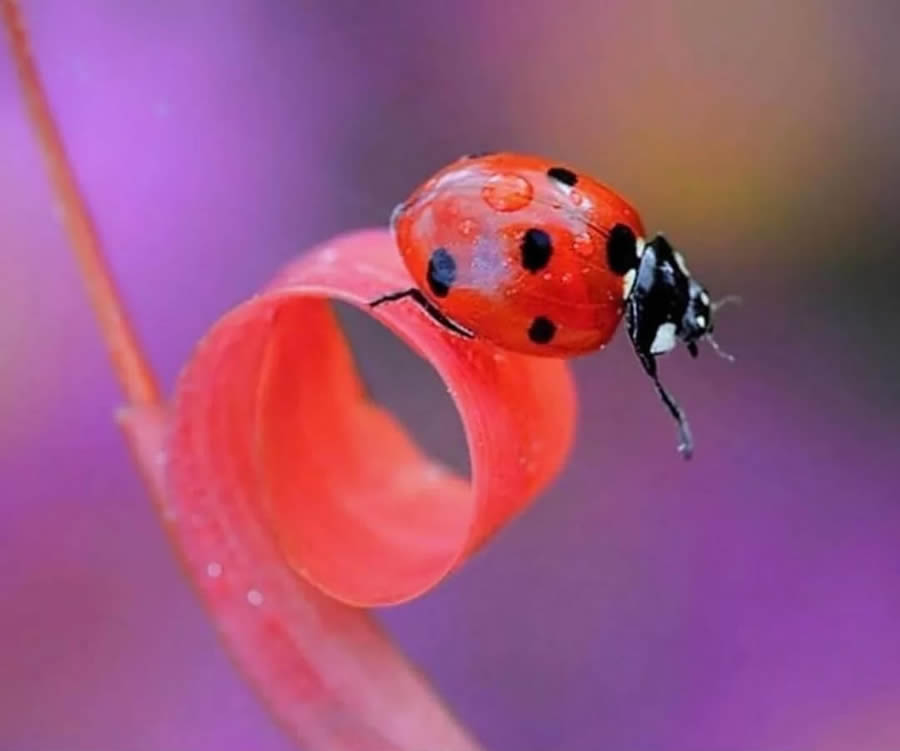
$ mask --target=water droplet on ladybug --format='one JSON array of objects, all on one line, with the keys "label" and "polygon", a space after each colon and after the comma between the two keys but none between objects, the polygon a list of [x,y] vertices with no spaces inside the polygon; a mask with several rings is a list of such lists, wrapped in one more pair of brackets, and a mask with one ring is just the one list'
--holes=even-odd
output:
[{"label": "water droplet on ladybug", "polygon": [[595,251],[595,247],[590,234],[585,233],[574,236],[573,247],[574,251],[581,257],[589,257],[593,255]]},{"label": "water droplet on ladybug", "polygon": [[489,178],[482,189],[483,200],[493,209],[500,212],[508,212],[520,210],[529,205],[533,198],[533,187],[527,179],[517,174],[498,174]]}]

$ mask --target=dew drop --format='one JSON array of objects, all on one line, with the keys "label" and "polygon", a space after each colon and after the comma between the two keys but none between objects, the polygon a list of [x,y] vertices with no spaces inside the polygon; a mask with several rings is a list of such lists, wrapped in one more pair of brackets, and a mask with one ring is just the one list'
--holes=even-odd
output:
[{"label": "dew drop", "polygon": [[584,258],[591,257],[595,251],[594,243],[588,233],[583,233],[578,235],[574,239],[573,246],[575,253]]},{"label": "dew drop", "polygon": [[519,210],[529,205],[533,198],[533,188],[530,182],[520,175],[505,173],[492,176],[487,180],[482,190],[482,198],[494,210],[502,212],[509,212]]},{"label": "dew drop", "polygon": [[444,474],[443,470],[439,467],[435,465],[429,465],[423,472],[423,481],[428,485],[435,485],[443,478]]},{"label": "dew drop", "polygon": [[217,562],[210,562],[207,566],[207,575],[211,578],[216,578],[220,577],[223,571],[223,568],[221,564]]},{"label": "dew drop", "polygon": [[249,604],[255,607],[258,607],[262,605],[264,599],[262,593],[258,590],[252,589],[247,592],[246,598]]}]

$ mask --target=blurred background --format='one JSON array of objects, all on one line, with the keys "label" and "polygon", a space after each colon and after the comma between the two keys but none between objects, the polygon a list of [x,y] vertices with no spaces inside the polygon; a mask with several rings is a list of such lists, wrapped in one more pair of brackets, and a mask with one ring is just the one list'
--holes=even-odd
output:
[{"label": "blurred background", "polygon": [[[690,415],[697,441],[697,459],[686,466],[675,453],[674,429],[621,336],[605,353],[575,362],[582,404],[577,447],[563,475],[534,505],[459,573],[420,600],[380,613],[383,621],[487,748],[532,751],[607,748],[634,751],[877,751],[900,748],[900,388],[898,380],[900,313],[900,69],[895,62],[900,6],[891,0],[724,3],[716,0],[521,0],[517,3],[354,2],[42,0],[25,4],[37,55],[64,133],[138,327],[169,388],[195,342],[219,315],[261,287],[289,258],[340,231],[385,223],[391,208],[432,171],[463,153],[499,149],[526,151],[570,163],[615,186],[637,204],[650,231],[663,230],[686,253],[693,271],[717,294],[740,293],[745,305],[722,310],[717,339],[739,359],[733,366],[705,351],[696,363],[680,352],[662,362],[664,379]],[[292,748],[229,664],[174,560],[111,417],[121,400],[73,266],[3,44],[0,69],[0,748],[13,751]],[[433,373],[374,323],[350,312],[344,316],[371,386],[441,458],[463,468],[465,452],[457,416]]]}]

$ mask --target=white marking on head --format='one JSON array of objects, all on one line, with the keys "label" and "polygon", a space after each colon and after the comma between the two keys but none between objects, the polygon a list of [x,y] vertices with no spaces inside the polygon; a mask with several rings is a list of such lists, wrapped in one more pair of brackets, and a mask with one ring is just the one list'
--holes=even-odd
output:
[{"label": "white marking on head", "polygon": [[698,326],[702,328],[706,328],[706,320],[705,316],[699,315],[695,319]]},{"label": "white marking on head", "polygon": [[642,237],[636,237],[636,254],[639,259],[641,258],[645,250],[646,246],[646,240]]},{"label": "white marking on head", "polygon": [[674,251],[674,256],[679,268],[686,276],[690,276],[690,273],[686,264],[685,260],[683,256],[679,251]]},{"label": "white marking on head", "polygon": [[655,355],[667,353],[674,349],[676,345],[676,336],[675,338],[676,326],[671,322],[667,322],[660,325],[657,330],[651,348],[651,354]]},{"label": "white marking on head", "polygon": [[700,300],[703,305],[709,306],[710,302],[710,298],[707,292],[703,291],[700,295]]},{"label": "white marking on head", "polygon": [[637,273],[635,269],[630,269],[625,274],[623,278],[623,295],[626,300],[630,295],[635,282]]}]

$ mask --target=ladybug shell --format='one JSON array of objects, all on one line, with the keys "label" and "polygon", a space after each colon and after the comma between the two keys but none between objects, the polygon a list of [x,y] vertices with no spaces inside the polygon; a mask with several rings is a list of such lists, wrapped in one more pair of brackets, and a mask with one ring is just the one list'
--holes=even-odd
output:
[{"label": "ladybug shell", "polygon": [[[390,222],[400,253],[417,286],[443,314],[478,336],[506,349],[533,355],[570,356],[599,349],[611,339],[623,315],[626,292],[626,272],[634,266],[644,238],[644,227],[635,209],[614,191],[587,176],[541,158],[505,153],[460,159],[436,173],[395,210]],[[626,253],[634,258],[622,261],[622,237]],[[612,238],[617,238],[614,258]]]}]

